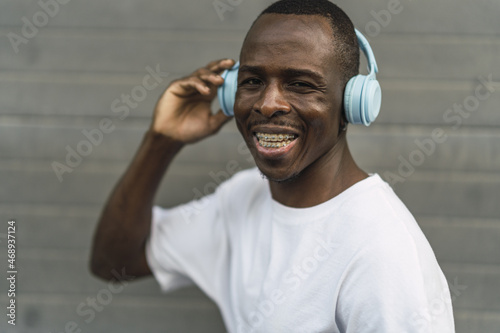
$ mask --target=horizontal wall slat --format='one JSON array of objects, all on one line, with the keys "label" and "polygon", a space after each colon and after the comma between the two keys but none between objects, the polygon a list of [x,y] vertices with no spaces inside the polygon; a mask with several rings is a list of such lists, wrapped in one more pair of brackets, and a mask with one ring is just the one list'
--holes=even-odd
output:
[{"label": "horizontal wall slat", "polygon": [[[224,32],[174,31],[147,31],[149,32],[113,30],[97,32],[93,30],[74,31],[56,30],[44,30],[35,38],[28,43],[21,45],[19,53],[7,52],[0,58],[0,70],[39,71],[101,72],[110,73],[130,73],[147,75],[146,67],[156,68],[159,63],[161,72],[191,73],[194,67],[202,66],[214,59],[238,56],[244,35],[236,32]],[[0,38],[0,48],[7,50],[12,50],[8,38]]]},{"label": "horizontal wall slat", "polygon": [[426,236],[434,251],[439,261],[463,263],[477,263],[495,265],[500,265],[500,241],[500,215],[498,219],[486,220],[472,218],[464,218],[442,217],[440,218],[416,216],[417,221]]},{"label": "horizontal wall slat", "polygon": [[[79,297],[36,295],[19,296],[20,306],[19,310],[26,314],[17,323],[18,332],[30,333],[49,332],[61,332],[67,322],[74,321],[84,332],[91,331],[97,332],[104,327],[109,331],[116,330],[123,333],[133,333],[144,331],[149,333],[182,332],[189,330],[189,332],[223,332],[225,329],[216,308],[203,304],[180,301],[174,306],[156,299],[123,296],[119,295],[108,305],[100,313],[96,312],[96,318],[88,324],[89,315],[80,316],[75,313],[77,306],[89,296],[83,294]],[[500,323],[498,312],[455,309],[454,313],[457,333],[469,333],[473,332],[490,333],[496,333]],[[0,327],[5,332],[13,328],[2,321]],[[5,297],[1,297],[0,301],[5,302]]]},{"label": "horizontal wall slat", "polygon": [[[17,222],[17,240],[19,247],[26,251],[42,249],[58,251],[76,250],[80,253],[90,248],[94,230],[104,203],[88,207],[86,212],[70,211],[63,212],[66,207],[45,205],[40,208],[21,205],[18,209],[0,208],[0,219],[6,221],[14,217]],[[496,264],[500,266],[500,242],[500,218],[489,220],[470,218],[415,216],[418,222],[431,245],[438,259],[442,261],[469,263]]]},{"label": "horizontal wall slat", "polygon": [[497,264],[496,266],[480,265],[452,264],[445,263],[441,265],[450,286],[454,309],[461,309],[489,311],[500,311],[500,306],[497,301],[500,297],[500,269]]},{"label": "horizontal wall slat", "polygon": [[[0,70],[39,71],[107,72],[142,73],[146,66],[155,66],[159,63],[165,72],[189,73],[196,67],[202,65],[210,60],[226,57],[238,57],[244,34],[236,32],[189,32],[183,31],[169,32],[103,31],[98,34],[94,31],[86,30],[76,32],[57,30],[47,30],[24,46],[25,50],[16,54],[11,51],[0,58]],[[372,46],[377,57],[381,79],[390,78],[473,80],[481,75],[486,76],[491,74],[494,80],[500,81],[500,70],[497,64],[497,55],[500,51],[500,40],[496,37],[452,37],[444,35],[395,35],[393,36],[381,36],[372,42]],[[0,44],[1,49],[10,49],[9,40],[2,37]]]},{"label": "horizontal wall slat", "polygon": [[[143,297],[130,297],[123,294],[115,294],[108,305],[102,305],[98,302],[95,306],[102,311],[94,310],[87,302],[88,297],[96,298],[98,294],[85,294],[69,297],[65,295],[52,296],[52,295],[35,294],[17,296],[18,304],[15,331],[12,331],[12,326],[7,324],[6,320],[0,321],[0,328],[4,333],[16,332],[31,333],[50,332],[57,333],[70,331],[65,328],[68,323],[74,322],[77,328],[84,332],[120,332],[127,333],[146,332],[150,333],[181,332],[224,332],[225,330],[220,314],[216,306],[208,300],[177,299],[175,303],[171,302],[166,298],[162,300]],[[80,308],[81,316],[76,312],[82,301],[85,305]],[[0,300],[4,305],[6,300],[3,296]]]},{"label": "horizontal wall slat", "polygon": [[[71,174],[65,174],[63,181],[59,182],[53,171],[49,167],[44,170],[18,170],[0,171],[0,178],[4,180],[0,191],[0,202],[5,204],[34,203],[85,204],[100,204],[104,202],[118,179],[125,170],[127,164],[114,164],[107,167],[101,166],[95,166],[85,171],[85,167],[78,168]],[[208,164],[197,166],[177,164],[172,166],[169,173],[160,190],[158,197],[159,202],[171,204],[176,204],[192,200],[197,194],[196,189],[205,194],[213,190],[215,184],[222,182],[229,175],[234,171],[233,167],[243,166],[244,160],[237,164],[231,163],[228,168],[228,162]],[[31,191],[25,191],[28,187]]]},{"label": "horizontal wall slat", "polygon": [[473,218],[492,218],[497,219],[500,215],[500,207],[498,204],[498,192],[500,188],[500,182],[498,177],[490,178],[486,175],[476,175],[479,177],[472,177],[472,175],[443,172],[439,175],[425,172],[418,172],[404,184],[395,184],[395,191],[405,203],[413,214],[418,215],[459,216]]},{"label": "horizontal wall slat", "polygon": [[[451,81],[403,80],[381,80],[381,86],[383,94],[381,111],[376,121],[377,124],[393,123],[398,124],[428,124],[448,126],[462,126],[475,125],[500,126],[500,114],[498,105],[500,104],[500,83],[495,82],[487,87],[493,92],[480,100],[476,99],[476,88],[480,87],[480,93],[489,94],[481,83],[477,78],[472,82]],[[465,104],[472,101],[478,101],[477,106],[465,108]],[[486,74],[477,73],[478,76]]]},{"label": "horizontal wall slat", "polygon": [[375,124],[368,128],[352,127],[348,136],[348,141],[355,159],[361,167],[368,169],[376,169],[384,173],[388,171],[404,177],[411,177],[412,170],[418,171],[423,170],[476,171],[495,172],[500,169],[500,136],[495,128],[488,129],[482,128],[474,129],[460,128],[455,130],[449,126],[416,127],[410,126],[382,126]]},{"label": "horizontal wall slat", "polygon": [[[20,255],[18,259],[18,267],[17,283],[20,295],[27,295],[37,293],[41,293],[50,295],[83,293],[95,296],[102,288],[107,288],[107,284],[92,277],[88,271],[86,260],[78,259],[65,259],[58,255],[52,259],[47,255],[31,259]],[[500,311],[498,300],[500,296],[500,269],[496,266],[488,265],[452,263],[442,262],[441,266],[450,287],[454,308],[459,309]],[[121,295],[139,295],[160,298],[167,295],[162,295],[156,282],[152,277],[131,282],[124,287]],[[202,300],[206,298],[197,288],[184,288],[168,296],[170,304],[175,304],[176,299],[183,299]],[[0,282],[0,286],[7,287],[6,279]],[[40,254],[48,253],[41,250]]]},{"label": "horizontal wall slat", "polygon": [[[215,30],[243,30],[248,29],[255,18],[269,3],[263,0],[255,1],[246,1],[231,11],[224,13],[222,22],[214,7],[212,1],[194,0],[190,2],[143,0],[144,1],[130,0],[125,2],[113,1],[104,3],[95,1],[90,1],[83,3],[75,1],[60,7],[58,12],[48,23],[48,27],[90,28],[154,29],[191,29],[204,30],[208,29]],[[2,1],[3,9],[0,18],[3,26],[8,26],[12,32],[19,33],[24,21],[20,19],[24,16],[31,20],[34,14],[42,9],[36,2],[24,0],[15,2],[7,1]]]},{"label": "horizontal wall slat", "polygon": [[[494,128],[471,128],[463,127],[455,130],[449,126],[405,126],[375,124],[366,129],[352,125],[348,132],[348,142],[358,164],[369,171],[378,170],[391,172],[407,177],[421,170],[436,170],[497,172],[500,168],[500,133]],[[74,157],[67,151],[74,151],[82,158],[74,173],[65,173],[62,178],[73,178],[75,173],[84,167],[99,168],[100,164],[114,161],[129,164],[151,120],[147,119],[137,121],[129,118],[123,121],[111,117],[114,127],[111,133],[104,133],[98,129],[101,118],[88,119],[82,123],[78,122],[71,127],[63,123],[56,127],[55,122],[42,126],[33,124],[17,125],[0,125],[0,152],[5,166],[8,161],[19,164],[36,162],[43,170],[51,170],[53,161],[67,165],[66,158],[70,155],[71,160],[77,161],[78,157]],[[224,164],[231,160],[239,161],[244,166],[252,165],[252,158],[236,128],[235,123],[231,122],[218,134],[202,142],[186,147],[179,155],[174,163],[207,163]],[[86,133],[93,132],[94,144],[90,144],[89,138],[82,133],[85,129]],[[442,128],[445,138],[433,136],[433,132]],[[92,152],[86,156],[81,156],[78,151],[85,153],[89,146]],[[45,162],[37,161],[42,158]]]},{"label": "horizontal wall slat", "polygon": [[[350,1],[335,1],[350,16],[356,26],[368,36],[372,35],[377,31],[373,26],[367,27],[370,22],[377,22],[381,33],[399,33],[403,34],[416,33],[447,33],[468,35],[473,34],[494,34],[499,31],[499,22],[494,22],[492,11],[497,13],[500,8],[500,4],[494,0],[484,0],[474,3],[463,0],[456,1],[450,0],[443,0],[431,2],[417,2],[410,0],[403,0],[395,2],[383,0],[376,0],[361,4]],[[383,18],[377,20],[376,15],[372,14],[372,10],[382,16],[381,11],[387,11],[392,3],[400,3],[395,9],[400,14],[392,14],[388,20]]]},{"label": "horizontal wall slat", "polygon": [[[53,74],[30,74],[18,72],[3,75],[0,79],[0,97],[3,105],[0,114],[9,115],[34,115],[97,116],[107,117],[116,115],[113,111],[113,102],[124,94],[130,95],[133,88],[142,84],[143,75],[95,74],[82,75],[69,73]],[[469,96],[474,97],[476,88],[482,83],[478,80],[471,82],[412,80],[382,80],[383,98],[382,110],[376,124],[394,123],[399,124],[419,124],[466,125],[500,126],[500,114],[498,106],[500,102],[500,83],[495,83],[490,86],[494,91],[489,97],[481,101],[475,110],[470,112],[465,109],[465,117],[456,111],[450,114],[448,110],[453,108],[455,104],[463,105]],[[157,100],[170,81],[181,74],[173,74],[168,77],[156,88],[148,93],[146,99],[130,110],[128,116],[150,118]],[[125,102],[119,102],[116,106],[124,106]],[[479,93],[487,93],[484,87]],[[119,115],[124,114],[120,110]]]},{"label": "horizontal wall slat", "polygon": [[[35,293],[54,294],[65,294],[69,295],[82,293],[97,294],[101,289],[109,287],[107,283],[91,275],[88,266],[88,251],[68,251],[64,253],[47,250],[39,250],[33,255],[34,250],[23,251],[20,247],[16,260],[17,269],[16,282],[19,294],[26,295]],[[151,276],[134,280],[124,286],[122,293],[126,295],[140,295],[160,298],[164,297],[155,279]],[[170,301],[174,303],[176,299],[190,298],[195,299],[203,299],[207,297],[195,286],[180,289],[169,295]],[[5,278],[0,283],[2,290],[7,290],[8,282]],[[117,274],[130,274],[125,270],[118,270]],[[8,261],[6,255],[1,255],[2,260]]]},{"label": "horizontal wall slat", "polygon": [[500,40],[495,37],[486,37],[482,38],[474,37],[460,37],[425,35],[399,35],[388,37],[382,36],[371,42],[373,51],[376,56],[379,69],[378,77],[385,78],[452,79],[457,80],[469,78],[474,79],[480,76],[487,76],[491,74],[495,81],[500,79],[500,69],[496,64],[496,55],[500,50]]},{"label": "horizontal wall slat", "polygon": [[[266,0],[242,1],[240,5],[234,7],[222,14],[222,22],[210,1],[194,0],[188,3],[180,2],[160,2],[152,0],[135,0],[126,2],[120,1],[109,1],[105,3],[94,1],[88,1],[84,3],[74,1],[61,7],[58,14],[50,20],[49,27],[71,27],[75,28],[88,27],[117,28],[147,28],[170,29],[188,28],[193,29],[229,29],[246,30],[254,19],[270,2]],[[380,33],[449,33],[472,34],[493,34],[500,31],[500,26],[496,15],[500,10],[500,4],[494,0],[483,0],[475,3],[465,0],[443,0],[438,2],[426,3],[401,0],[397,10],[398,14],[392,14],[385,27],[379,23]],[[388,10],[388,2],[384,0],[375,0],[363,4],[362,8],[356,3],[345,1],[336,2],[340,7],[345,10],[360,30],[370,33],[376,32],[375,28],[366,29],[366,24],[373,21],[377,22],[371,11],[379,12]],[[22,24],[21,17],[25,16],[31,19],[34,13],[40,11],[40,7],[35,2],[23,0],[21,1],[2,1],[2,9],[0,20],[4,26],[12,26],[14,33]]]},{"label": "horizontal wall slat", "polygon": [[[419,170],[403,183],[395,184],[396,191],[412,210],[414,214],[443,216],[447,215],[484,218],[497,218],[500,214],[497,194],[500,187],[499,175],[494,173],[489,174],[453,173],[446,172],[438,173]],[[48,164],[42,168],[32,168],[27,165],[15,165],[19,170],[6,170],[0,168],[0,176],[3,180],[3,186],[0,190],[0,201],[6,203],[25,203],[96,204],[103,202],[115,183],[126,167],[126,163],[110,165],[105,172],[104,167],[91,168],[88,172],[82,165],[71,174],[65,174],[64,182],[59,182]],[[195,197],[196,189],[202,193],[209,193],[210,189],[229,175],[232,166],[225,162],[208,164],[198,167],[179,164],[173,166],[159,193],[158,201],[173,204],[191,200]],[[233,163],[238,167],[243,167],[244,159]],[[386,170],[373,170],[384,176]],[[176,190],[168,192],[168,187]],[[24,189],[30,187],[30,192]]]},{"label": "horizontal wall slat", "polygon": [[[83,141],[93,140],[90,154],[82,157],[82,165],[87,164],[92,161],[108,161],[119,160],[128,162],[132,157],[140,143],[151,122],[149,119],[137,122],[133,119],[120,120],[119,118],[109,117],[113,123],[111,130],[107,133],[101,130],[100,123],[105,117],[86,121],[82,124],[76,124],[70,127],[64,124],[58,126],[50,125],[43,127],[39,124],[30,126],[0,126],[0,154],[5,159],[27,159],[42,158],[65,163],[68,151],[84,151],[80,145],[87,145]],[[185,147],[179,156],[181,161],[212,162],[228,161],[228,157],[238,159],[240,155],[246,158],[250,156],[248,150],[239,147],[244,143],[241,135],[237,133],[235,123],[227,124],[221,132],[197,144]],[[82,131],[93,134],[85,135]],[[239,151],[246,152],[242,155]]]},{"label": "horizontal wall slat", "polygon": [[484,332],[485,333],[497,333],[500,326],[500,319],[499,312],[485,311],[467,311],[459,310],[454,312],[455,319],[456,325],[456,333]]},{"label": "horizontal wall slat", "polygon": [[[138,75],[96,74],[84,75],[65,73],[60,75],[54,74],[30,74],[18,72],[5,74],[0,80],[0,97],[3,105],[0,114],[45,116],[46,115],[83,116],[117,116],[112,111],[127,105],[122,99],[122,95],[131,95],[133,88],[142,85],[144,76],[149,73],[145,71]],[[161,78],[162,82],[155,89],[147,91],[145,99],[140,101],[134,108],[126,106],[129,110],[127,117],[151,117],[157,100],[167,86],[179,74],[171,74],[165,78]],[[123,111],[119,111],[118,116],[124,116]],[[114,104],[116,99],[120,100],[119,104]],[[149,84],[155,84],[154,81],[148,81]]]}]

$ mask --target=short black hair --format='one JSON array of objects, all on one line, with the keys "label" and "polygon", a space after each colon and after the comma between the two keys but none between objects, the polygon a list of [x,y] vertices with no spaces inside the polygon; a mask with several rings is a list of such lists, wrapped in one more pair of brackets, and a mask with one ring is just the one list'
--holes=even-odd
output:
[{"label": "short black hair", "polygon": [[336,5],[327,0],[281,0],[272,4],[261,13],[255,21],[263,15],[268,14],[312,15],[319,15],[328,18],[333,31],[333,42],[335,47],[337,59],[342,75],[343,83],[346,84],[350,78],[359,74],[360,51],[353,23],[346,13]]}]

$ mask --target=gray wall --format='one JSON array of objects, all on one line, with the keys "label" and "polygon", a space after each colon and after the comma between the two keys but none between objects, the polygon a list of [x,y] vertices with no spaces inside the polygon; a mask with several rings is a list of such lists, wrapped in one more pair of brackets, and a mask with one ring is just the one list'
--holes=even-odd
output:
[{"label": "gray wall", "polygon": [[[72,1],[55,8],[46,22],[37,1],[0,1],[0,174],[1,268],[6,271],[6,221],[13,217],[18,223],[17,327],[7,326],[4,313],[0,322],[1,332],[56,332],[73,331],[72,324],[85,332],[223,332],[224,328],[216,306],[195,288],[190,288],[162,296],[154,280],[148,279],[128,284],[119,292],[111,293],[108,286],[90,276],[87,264],[92,233],[103,202],[130,160],[148,124],[155,101],[168,82],[215,58],[237,57],[242,39],[252,20],[270,1],[232,1],[231,10],[219,16],[210,0],[174,1],[143,0],[109,1]],[[376,0],[364,3],[348,1],[339,2],[360,29],[368,34],[379,63],[381,84],[384,92],[383,107],[379,120],[368,128],[350,126],[349,137],[354,156],[366,171],[379,173],[387,179],[401,177],[394,188],[417,218],[433,247],[451,286],[458,332],[498,332],[500,325],[500,111],[500,67],[498,63],[500,51],[500,2],[496,0],[401,1],[395,8],[392,0]],[[234,159],[243,167],[251,166],[247,155],[238,150],[240,139],[234,124],[230,124],[217,136],[181,152],[164,183],[176,189],[172,192],[161,191],[156,202],[167,206],[193,199],[195,189],[202,191],[212,180],[208,173],[225,170],[227,161]],[[66,164],[66,146],[83,149],[85,137],[80,131],[96,129],[104,118],[112,119],[114,127],[91,152],[59,179],[51,167],[54,161]],[[157,65],[170,75],[123,119],[111,111],[113,102],[123,94],[138,93],[148,66],[154,69]],[[24,28],[24,39],[16,53],[8,38],[13,32],[22,38],[23,17],[42,26],[35,32]],[[481,77],[496,81],[487,86],[491,94],[480,99],[475,96]],[[371,12],[392,9],[392,18],[378,24]],[[429,144],[433,131],[442,129],[447,136],[444,142]],[[7,301],[5,278],[0,280],[2,309]],[[97,298],[99,312],[86,305],[89,298]],[[415,141],[427,143],[423,153]],[[479,93],[485,95],[487,88],[480,88]],[[462,114],[455,111],[464,104]]]}]

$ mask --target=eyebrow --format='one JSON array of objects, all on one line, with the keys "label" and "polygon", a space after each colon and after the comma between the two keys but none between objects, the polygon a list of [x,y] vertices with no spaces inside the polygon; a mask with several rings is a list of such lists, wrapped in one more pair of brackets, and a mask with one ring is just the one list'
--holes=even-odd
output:
[{"label": "eyebrow", "polygon": [[[285,68],[281,70],[285,75],[290,77],[307,76],[312,78],[320,82],[324,82],[325,80],[323,76],[316,72],[308,69]],[[263,75],[265,72],[261,66],[256,66],[242,65],[239,70],[241,72],[245,72],[254,73],[258,75]]]}]

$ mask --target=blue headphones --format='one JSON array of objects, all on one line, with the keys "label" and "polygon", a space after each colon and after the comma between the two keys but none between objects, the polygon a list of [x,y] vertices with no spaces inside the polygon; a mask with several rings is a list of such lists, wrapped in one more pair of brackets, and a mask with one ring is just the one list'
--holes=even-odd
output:
[{"label": "blue headphones", "polygon": [[[356,124],[362,124],[368,126],[375,120],[379,113],[381,105],[381,89],[376,77],[378,70],[377,64],[372,50],[367,40],[362,33],[355,29],[359,45],[368,60],[368,70],[371,72],[367,75],[358,75],[351,78],[347,83],[344,94],[344,107],[346,117],[349,123]],[[237,87],[237,80],[239,65],[238,61],[231,69],[223,72],[224,84],[218,88],[218,98],[223,112],[228,116],[234,116],[234,106]]]}]

